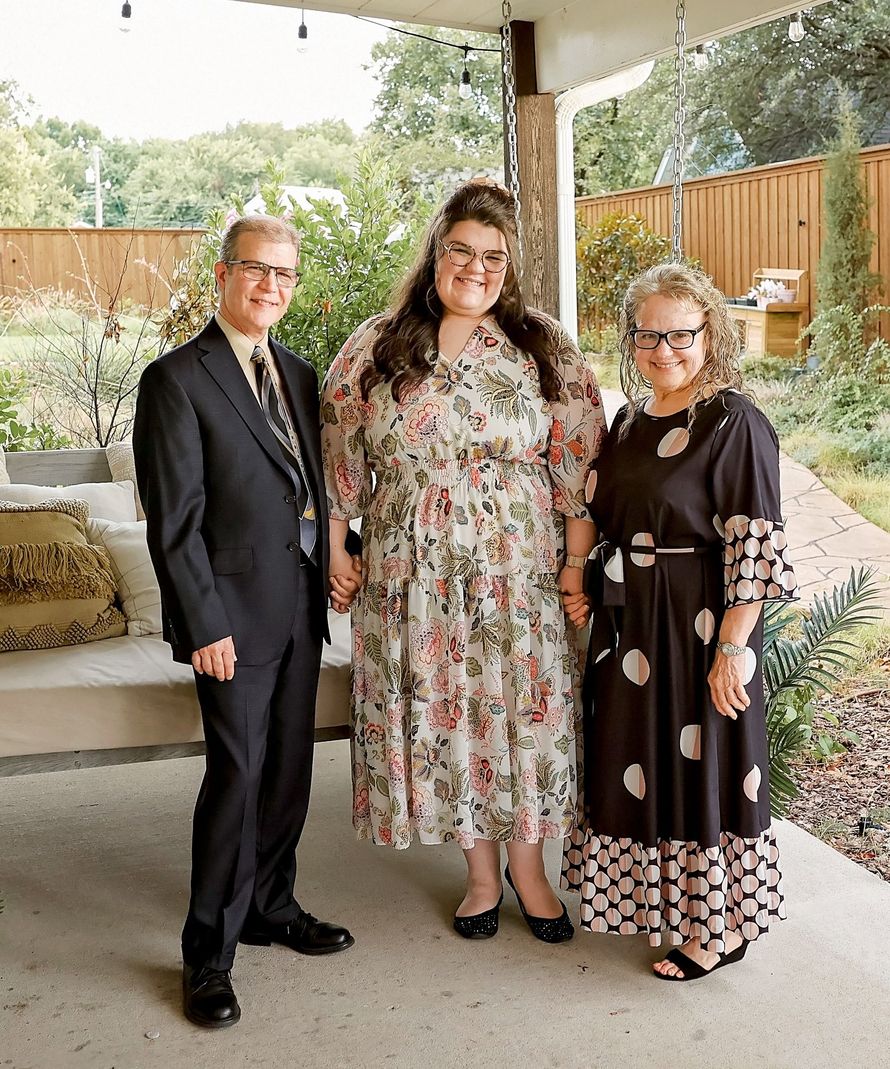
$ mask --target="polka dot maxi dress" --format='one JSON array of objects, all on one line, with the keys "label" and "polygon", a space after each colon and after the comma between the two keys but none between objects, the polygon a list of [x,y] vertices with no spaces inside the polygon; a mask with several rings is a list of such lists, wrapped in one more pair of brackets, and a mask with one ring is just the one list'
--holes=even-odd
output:
[{"label": "polka dot maxi dress", "polygon": [[772,920],[785,917],[777,848],[770,822],[767,746],[761,672],[762,618],[749,638],[744,658],[746,689],[752,704],[733,721],[716,713],[707,682],[724,609],[753,602],[794,598],[797,584],[788,557],[780,507],[778,445],[774,430],[761,412],[741,394],[726,390],[699,407],[690,432],[686,410],[665,418],[639,414],[622,442],[616,436],[627,410],[620,412],[586,484],[589,506],[603,540],[593,578],[593,619],[584,687],[585,805],[579,828],[567,842],[563,860],[563,887],[581,891],[581,925],[589,931],[648,935],[653,946],[699,938],[706,950],[723,953],[725,931],[738,931],[749,941],[767,931]]}]

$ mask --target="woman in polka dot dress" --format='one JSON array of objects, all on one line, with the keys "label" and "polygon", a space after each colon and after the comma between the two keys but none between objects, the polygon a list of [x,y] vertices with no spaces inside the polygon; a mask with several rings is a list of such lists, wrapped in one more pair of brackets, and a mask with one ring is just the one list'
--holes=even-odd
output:
[{"label": "woman in polka dot dress", "polygon": [[[778,444],[772,425],[741,391],[738,337],[722,296],[703,273],[679,265],[664,265],[648,270],[629,287],[621,316],[622,385],[630,401],[618,415],[587,483],[587,502],[601,537],[589,591],[593,624],[584,687],[585,808],[579,829],[566,844],[562,886],[581,891],[581,926],[593,932],[648,934],[651,945],[683,944],[653,966],[663,980],[693,980],[742,957],[749,944],[785,915],[777,850],[770,818],[767,745],[761,675],[763,602],[795,597],[796,581],[788,559],[780,506]],[[589,610],[578,596],[565,598],[567,611],[579,622]]]}]

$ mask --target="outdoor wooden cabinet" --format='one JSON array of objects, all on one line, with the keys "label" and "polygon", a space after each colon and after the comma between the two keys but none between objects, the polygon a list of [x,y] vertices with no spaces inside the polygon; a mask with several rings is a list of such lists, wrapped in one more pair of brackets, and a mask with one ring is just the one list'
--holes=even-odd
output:
[{"label": "outdoor wooden cabinet", "polygon": [[770,268],[760,268],[753,275],[754,288],[766,278],[781,282],[794,294],[791,302],[761,299],[758,306],[729,303],[730,317],[740,324],[742,335],[742,354],[748,356],[758,356],[769,355],[787,357],[797,357],[802,350],[797,340],[809,321],[809,305],[798,302],[801,280],[806,272],[802,270]]}]

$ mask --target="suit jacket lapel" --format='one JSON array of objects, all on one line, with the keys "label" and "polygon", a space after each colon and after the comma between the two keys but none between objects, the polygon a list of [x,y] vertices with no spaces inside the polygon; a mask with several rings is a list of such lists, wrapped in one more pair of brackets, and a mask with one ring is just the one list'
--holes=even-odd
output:
[{"label": "suit jacket lapel", "polygon": [[196,340],[198,347],[202,352],[201,362],[225,394],[239,415],[275,464],[287,475],[291,474],[272,431],[236,357],[222,331],[212,319]]}]

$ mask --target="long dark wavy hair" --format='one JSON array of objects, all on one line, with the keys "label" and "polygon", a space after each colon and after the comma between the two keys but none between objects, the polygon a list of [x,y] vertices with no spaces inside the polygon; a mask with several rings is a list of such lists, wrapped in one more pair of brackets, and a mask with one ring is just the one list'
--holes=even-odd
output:
[{"label": "long dark wavy hair", "polygon": [[541,313],[528,309],[522,295],[516,271],[518,252],[514,199],[507,190],[494,184],[472,181],[459,186],[430,222],[414,265],[397,292],[393,304],[380,322],[379,332],[373,346],[373,362],[361,373],[360,386],[363,400],[367,401],[370,390],[381,381],[391,383],[392,397],[398,401],[413,387],[431,375],[438,346],[438,332],[444,309],[435,287],[436,262],[444,252],[440,243],[457,223],[468,220],[497,228],[504,236],[510,261],[505,271],[504,285],[494,306],[489,310],[512,344],[532,357],[537,366],[541,393],[546,400],[554,401],[561,395],[562,381],[555,365],[559,341],[556,325]]}]

